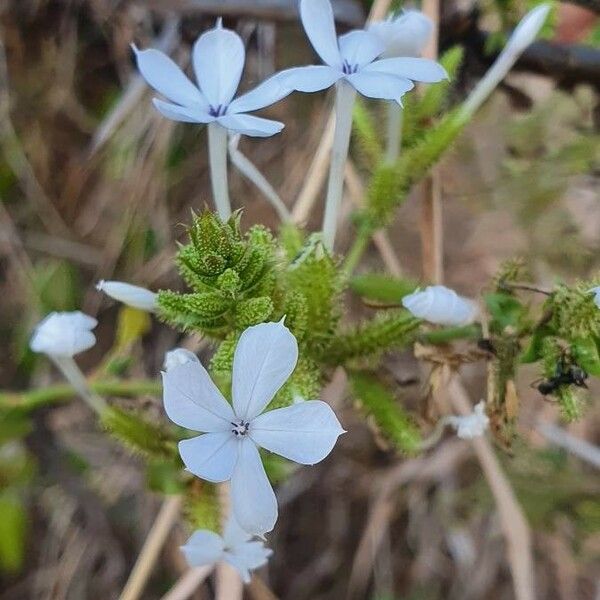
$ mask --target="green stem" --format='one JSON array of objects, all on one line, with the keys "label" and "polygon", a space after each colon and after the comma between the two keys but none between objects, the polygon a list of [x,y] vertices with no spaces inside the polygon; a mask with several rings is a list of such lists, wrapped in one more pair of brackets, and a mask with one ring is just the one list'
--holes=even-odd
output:
[{"label": "green stem", "polygon": [[343,268],[344,275],[348,278],[352,275],[360,260],[367,248],[371,238],[371,229],[363,226],[358,229],[357,234],[349,251],[346,257]]},{"label": "green stem", "polygon": [[[77,395],[77,391],[70,384],[61,384],[24,392],[14,392],[4,391],[0,392],[0,410],[7,409],[16,409],[28,412],[43,406],[65,402]],[[89,387],[92,391],[101,396],[134,397],[145,395],[156,395],[161,393],[162,385],[158,380],[131,380],[129,381],[97,381],[89,382]]]},{"label": "green stem", "polygon": [[422,333],[419,337],[419,341],[429,344],[436,345],[444,344],[454,340],[463,339],[473,340],[481,338],[482,333],[480,327],[477,325],[473,324],[471,325],[456,327],[450,327],[442,329],[434,330]]}]

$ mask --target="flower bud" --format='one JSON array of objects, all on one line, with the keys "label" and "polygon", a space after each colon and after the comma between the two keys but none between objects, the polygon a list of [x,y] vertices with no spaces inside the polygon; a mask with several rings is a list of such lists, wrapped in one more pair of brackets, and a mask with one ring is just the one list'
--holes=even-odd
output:
[{"label": "flower bud", "polygon": [[477,305],[472,301],[459,295],[453,290],[440,285],[426,287],[423,291],[418,290],[402,299],[402,304],[415,316],[436,324],[451,326],[462,326],[472,323],[478,315]]},{"label": "flower bud", "polygon": [[137,309],[149,312],[155,312],[157,305],[157,294],[139,286],[117,281],[109,281],[101,280],[96,284],[96,289],[103,292],[110,297],[127,305]]},{"label": "flower bud", "polygon": [[199,361],[198,357],[192,352],[183,348],[176,348],[165,353],[164,364],[163,364],[165,371],[169,371],[175,367],[192,362],[198,363]]}]

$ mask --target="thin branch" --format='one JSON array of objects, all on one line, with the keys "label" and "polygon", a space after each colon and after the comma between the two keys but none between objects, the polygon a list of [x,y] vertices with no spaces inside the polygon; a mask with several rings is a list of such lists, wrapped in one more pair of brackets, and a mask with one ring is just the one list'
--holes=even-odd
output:
[{"label": "thin branch", "polygon": [[198,588],[212,572],[214,567],[212,566],[205,566],[192,568],[186,571],[180,578],[167,594],[166,593],[160,600],[186,600],[195,593]]},{"label": "thin branch", "polygon": [[182,501],[181,496],[170,496],[164,500],[156,519],[149,532],[129,578],[118,600],[138,600],[141,596],[164,544],[172,528],[179,517]]}]

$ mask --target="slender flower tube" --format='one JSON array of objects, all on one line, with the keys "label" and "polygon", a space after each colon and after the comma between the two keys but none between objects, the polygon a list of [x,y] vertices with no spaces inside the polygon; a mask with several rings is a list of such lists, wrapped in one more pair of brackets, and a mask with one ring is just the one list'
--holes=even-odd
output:
[{"label": "slender flower tube", "polygon": [[[402,12],[399,16],[393,16],[383,21],[376,22],[369,24],[368,31],[376,35],[385,45],[385,51],[381,57],[387,58],[402,57],[420,57],[433,31],[433,23],[430,18],[420,11],[411,10]],[[395,103],[389,103],[387,109],[387,138],[385,159],[389,163],[394,163],[399,158],[402,133],[403,107]]]},{"label": "slender flower tube", "polygon": [[186,468],[196,476],[214,482],[231,481],[232,514],[243,529],[249,534],[261,536],[274,528],[278,511],[276,497],[265,472],[259,452],[260,447],[302,464],[311,465],[321,461],[330,453],[343,429],[329,405],[321,401],[306,401],[279,409],[265,410],[272,399],[294,370],[297,362],[298,350],[296,339],[282,322],[262,324],[248,328],[241,336],[234,354],[232,378],[232,405],[224,398],[200,363],[193,361],[176,366],[163,373],[164,404],[166,413],[173,422],[183,427],[204,434],[179,442],[179,451]]},{"label": "slender flower tube", "polygon": [[551,4],[541,4],[529,12],[516,27],[507,44],[492,66],[480,81],[463,104],[458,117],[466,121],[472,116],[485,101],[504,78],[526,48],[534,41],[546,20],[551,8]]},{"label": "slender flower tube", "polygon": [[88,349],[95,345],[96,339],[91,330],[97,326],[97,320],[81,312],[53,312],[40,322],[36,327],[30,341],[30,347],[34,352],[43,353],[47,355],[86,403],[94,410],[99,413],[106,407],[104,401],[90,390],[85,377],[73,359],[75,355]]},{"label": "slender flower tube", "polygon": [[322,230],[323,234],[323,242],[326,248],[332,250],[334,246],[339,211],[343,193],[344,171],[348,154],[352,125],[352,113],[357,91],[347,82],[341,79],[336,85],[335,118],[335,128],[330,167],[325,211]]},{"label": "slender flower tube", "polygon": [[236,569],[245,583],[250,583],[250,571],[260,567],[267,563],[268,559],[272,554],[272,550],[265,547],[262,541],[252,540],[252,536],[242,529],[236,521],[234,517],[230,517],[222,536],[208,530],[197,530],[181,549],[185,556],[189,565],[193,567],[212,565],[222,562],[226,562]]},{"label": "slender flower tube", "polygon": [[112,281],[100,280],[96,285],[96,289],[103,292],[108,296],[131,307],[148,312],[154,312],[157,307],[157,294],[142,287],[119,281]]},{"label": "slender flower tube", "polygon": [[349,129],[347,125],[347,113],[352,109],[354,98],[350,88],[369,98],[383,99],[400,103],[402,96],[414,87],[414,81],[437,82],[448,77],[445,71],[437,62],[421,58],[408,57],[380,58],[386,51],[386,44],[374,33],[363,30],[354,30],[337,38],[332,8],[329,0],[301,0],[300,9],[303,26],[313,47],[325,64],[291,68],[278,74],[282,84],[302,92],[314,92],[328,88],[337,83],[336,104],[336,127],[323,228],[324,243],[332,251],[335,237],[335,230],[343,186],[343,169],[347,156],[349,141]]},{"label": "slender flower tube", "polygon": [[242,96],[234,98],[240,82],[245,60],[245,49],[241,38],[233,30],[225,29],[219,20],[217,26],[200,36],[193,46],[192,59],[197,85],[193,83],[170,58],[161,52],[153,49],[140,51],[133,45],[139,71],[151,87],[167,98],[170,102],[155,98],[153,102],[156,109],[167,118],[186,123],[209,124],[209,154],[213,192],[221,220],[226,220],[231,212],[228,193],[226,156],[227,148],[226,131],[257,137],[269,137],[281,131],[284,123],[246,114],[268,106],[288,95],[293,89],[283,84],[283,80],[276,74]]},{"label": "slender flower tube", "polygon": [[231,161],[239,171],[259,189],[271,204],[276,211],[282,222],[287,222],[291,221],[291,214],[274,188],[258,169],[238,148],[240,138],[240,134],[230,135],[228,146]]}]

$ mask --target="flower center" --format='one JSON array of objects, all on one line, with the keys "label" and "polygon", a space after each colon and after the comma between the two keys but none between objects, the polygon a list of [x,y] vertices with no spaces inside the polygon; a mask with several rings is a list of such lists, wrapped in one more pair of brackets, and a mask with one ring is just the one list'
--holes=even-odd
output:
[{"label": "flower center", "polygon": [[226,115],[227,106],[225,105],[220,104],[215,107],[211,105],[209,108],[209,114],[215,118]]},{"label": "flower center", "polygon": [[347,59],[344,59],[342,67],[343,73],[347,75],[353,74],[358,72],[358,64],[353,64],[355,65],[350,64]]},{"label": "flower center", "polygon": [[233,427],[231,431],[237,438],[242,437],[246,435],[248,431],[249,427],[249,423],[242,420],[235,422],[230,422]]}]

